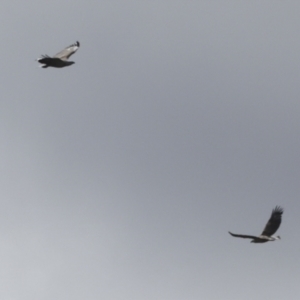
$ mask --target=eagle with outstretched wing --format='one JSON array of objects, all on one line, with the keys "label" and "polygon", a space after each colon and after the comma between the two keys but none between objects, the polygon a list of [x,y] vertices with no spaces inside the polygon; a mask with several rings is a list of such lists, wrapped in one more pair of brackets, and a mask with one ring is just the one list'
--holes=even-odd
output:
[{"label": "eagle with outstretched wing", "polygon": [[264,243],[270,241],[274,241],[280,239],[280,236],[273,236],[273,235],[278,229],[281,223],[282,216],[283,212],[283,208],[279,207],[281,206],[276,206],[273,210],[271,216],[266,225],[261,235],[259,236],[246,235],[240,234],[235,234],[230,232],[228,233],[235,237],[252,239],[251,243]]},{"label": "eagle with outstretched wing", "polygon": [[77,40],[77,42],[67,47],[52,57],[50,57],[47,55],[43,55],[39,58],[37,60],[40,64],[44,64],[40,67],[45,68],[49,67],[62,68],[73,64],[76,62],[70,61],[68,61],[69,57],[75,53],[79,48],[80,44]]}]

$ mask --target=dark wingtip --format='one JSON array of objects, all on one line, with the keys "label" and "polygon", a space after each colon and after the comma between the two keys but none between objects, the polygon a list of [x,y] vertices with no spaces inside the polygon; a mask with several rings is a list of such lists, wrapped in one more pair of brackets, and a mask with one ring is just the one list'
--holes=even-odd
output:
[{"label": "dark wingtip", "polygon": [[283,214],[284,210],[282,207],[277,205],[273,210],[273,213],[276,213]]},{"label": "dark wingtip", "polygon": [[76,43],[79,48],[80,46],[80,44],[78,40]]}]

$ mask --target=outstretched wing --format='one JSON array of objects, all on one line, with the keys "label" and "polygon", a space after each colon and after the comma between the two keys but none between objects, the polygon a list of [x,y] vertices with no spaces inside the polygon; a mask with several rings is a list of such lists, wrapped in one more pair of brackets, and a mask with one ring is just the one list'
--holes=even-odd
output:
[{"label": "outstretched wing", "polygon": [[37,61],[42,64],[47,64],[51,65],[53,61],[53,58],[50,57],[46,55],[42,55],[41,58],[38,58]]},{"label": "outstretched wing", "polygon": [[62,60],[66,60],[73,54],[77,51],[80,46],[80,44],[77,40],[77,42],[67,47],[66,48],[55,55],[54,54],[54,58],[58,58]]},{"label": "outstretched wing", "polygon": [[258,238],[256,236],[246,235],[238,234],[234,234],[230,232],[228,233],[234,237],[245,238],[254,239]]},{"label": "outstretched wing", "polygon": [[283,209],[279,206],[276,206],[275,209],[273,209],[271,216],[263,231],[261,235],[268,236],[272,236],[278,229],[281,223],[281,218],[283,213]]}]

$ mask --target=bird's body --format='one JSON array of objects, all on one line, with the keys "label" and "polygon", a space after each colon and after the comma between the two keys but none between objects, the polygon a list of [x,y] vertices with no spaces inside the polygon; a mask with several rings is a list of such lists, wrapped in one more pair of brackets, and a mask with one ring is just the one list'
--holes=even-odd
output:
[{"label": "bird's body", "polygon": [[270,241],[274,241],[280,239],[280,236],[273,236],[273,235],[278,229],[281,223],[281,218],[283,213],[283,209],[279,206],[276,206],[273,210],[271,216],[262,233],[260,236],[245,235],[241,234],[236,234],[229,232],[232,236],[241,238],[245,238],[252,239],[251,243],[264,243]]},{"label": "bird's body", "polygon": [[52,57],[50,57],[47,55],[43,55],[39,58],[36,60],[40,63],[43,64],[42,68],[53,67],[58,68],[62,68],[73,64],[76,63],[72,61],[68,61],[69,57],[75,53],[78,49],[80,46],[80,44],[77,40],[77,42],[69,46],[58,53]]}]

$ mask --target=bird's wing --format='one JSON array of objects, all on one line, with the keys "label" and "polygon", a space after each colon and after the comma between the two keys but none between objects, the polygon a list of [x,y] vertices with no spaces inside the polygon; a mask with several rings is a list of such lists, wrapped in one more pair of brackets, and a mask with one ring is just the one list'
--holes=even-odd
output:
[{"label": "bird's wing", "polygon": [[246,235],[238,234],[234,234],[230,232],[229,233],[229,234],[235,237],[243,238],[256,239],[257,237],[256,236]]},{"label": "bird's wing", "polygon": [[54,58],[58,58],[62,60],[66,60],[73,54],[77,51],[80,46],[80,44],[77,40],[77,42],[67,47],[55,55],[54,54]]},{"label": "bird's wing", "polygon": [[53,59],[50,57],[46,55],[42,55],[41,57],[37,59],[38,62],[44,64],[49,64]]},{"label": "bird's wing", "polygon": [[261,235],[268,236],[272,236],[278,229],[281,223],[281,218],[283,213],[283,209],[279,206],[276,206],[275,209],[273,209],[271,216],[263,231]]}]

